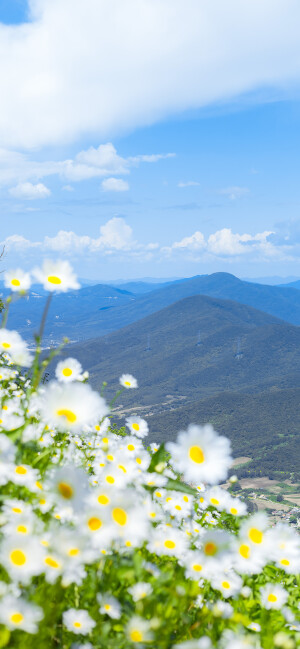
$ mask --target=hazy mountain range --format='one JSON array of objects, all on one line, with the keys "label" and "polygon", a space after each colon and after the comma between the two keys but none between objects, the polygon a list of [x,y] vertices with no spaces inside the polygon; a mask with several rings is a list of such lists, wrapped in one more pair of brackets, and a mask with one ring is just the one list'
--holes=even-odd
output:
[{"label": "hazy mountain range", "polygon": [[[243,281],[228,273],[216,273],[210,275],[172,281],[162,285],[133,282],[118,287],[102,285],[95,285],[82,288],[80,290],[54,296],[50,309],[45,334],[47,343],[58,342],[65,334],[74,342],[108,334],[149,315],[186,297],[200,295],[232,300],[261,310],[296,325],[300,325],[300,291],[295,288],[263,285]],[[45,291],[34,287],[29,293],[28,297],[20,300],[14,305],[9,318],[9,327],[18,329],[26,339],[31,339],[33,334],[38,328],[45,300]]]}]

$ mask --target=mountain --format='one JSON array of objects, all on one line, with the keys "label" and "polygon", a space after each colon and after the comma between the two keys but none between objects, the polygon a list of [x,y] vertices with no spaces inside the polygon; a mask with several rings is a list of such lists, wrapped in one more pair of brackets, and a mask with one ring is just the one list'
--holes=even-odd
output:
[{"label": "mountain", "polygon": [[[107,399],[111,398],[119,386],[118,377],[127,371],[138,378],[139,390],[125,390],[115,411],[120,416],[133,412],[148,417],[153,437],[159,440],[175,438],[185,415],[185,422],[198,421],[213,421],[218,414],[219,430],[232,438],[235,455],[241,454],[244,435],[248,439],[247,454],[255,458],[271,443],[282,435],[290,448],[299,429],[298,401],[299,393],[296,388],[300,385],[300,329],[265,313],[235,302],[202,296],[194,296],[182,300],[112,334],[67,347],[64,354],[75,356],[89,372],[92,385],[99,390],[103,381],[107,381]],[[280,417],[273,405],[280,394],[277,404],[283,403]],[[293,421],[289,425],[284,414],[284,403]],[[263,414],[259,418],[255,415],[260,402]],[[278,466],[286,466],[282,459]]]},{"label": "mountain", "polygon": [[279,285],[286,288],[293,288],[299,290],[300,290],[300,280],[296,280],[296,281],[291,282],[287,284],[286,284]]},{"label": "mountain", "polygon": [[[197,276],[193,278],[177,280],[166,286],[138,296],[124,289],[102,285],[92,286],[61,295],[54,296],[46,327],[46,342],[59,341],[63,334],[75,342],[108,334],[160,310],[186,297],[197,295],[205,295],[218,298],[232,300],[264,311],[294,324],[300,324],[300,292],[296,289],[248,283],[228,273],[217,273],[207,276]],[[17,328],[27,339],[37,328],[43,305],[37,305],[39,293],[33,297],[30,293],[28,302],[21,300],[12,308],[9,327]],[[32,323],[27,323],[28,318]]]},{"label": "mountain", "polygon": [[[46,326],[44,342],[48,344],[60,342],[65,335],[72,340],[76,334],[76,340],[89,336],[90,331],[97,330],[99,320],[101,321],[102,313],[111,309],[117,304],[123,306],[135,299],[134,295],[124,289],[98,284],[98,285],[85,287],[75,291],[54,295],[50,307]],[[41,286],[33,286],[26,297],[20,298],[11,305],[8,320],[8,327],[19,331],[25,339],[32,341],[33,333],[38,331],[43,311],[45,306],[47,293]],[[90,329],[84,335],[81,326],[81,321],[83,313],[88,320]],[[5,298],[8,294],[8,290],[3,288],[2,294]]]}]

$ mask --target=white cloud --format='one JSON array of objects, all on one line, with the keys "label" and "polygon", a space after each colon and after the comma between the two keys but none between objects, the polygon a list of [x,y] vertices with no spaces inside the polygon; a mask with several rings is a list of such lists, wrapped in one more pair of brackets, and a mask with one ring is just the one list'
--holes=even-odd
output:
[{"label": "white cloud", "polygon": [[247,194],[251,191],[245,187],[234,186],[226,188],[219,190],[218,194],[222,194],[228,196],[229,200],[234,200],[238,199]]},{"label": "white cloud", "polygon": [[25,183],[20,183],[16,186],[9,189],[9,193],[16,198],[29,200],[42,199],[49,197],[51,194],[50,190],[42,183],[35,184],[35,185],[29,182],[23,182]]},{"label": "white cloud", "polygon": [[298,86],[300,74],[300,44],[299,37],[300,5],[298,0],[213,0],[204,3],[197,0],[125,0],[84,0],[29,0],[32,13],[32,23],[20,26],[0,25],[0,73],[1,93],[0,140],[4,146],[18,148],[67,143],[88,134],[104,137],[143,125],[148,125],[171,114],[220,102],[257,89],[268,88],[284,96]]},{"label": "white cloud", "polygon": [[200,250],[206,248],[206,244],[204,236],[200,231],[196,231],[193,235],[183,238],[181,241],[173,243],[172,248],[175,249],[179,249]]},{"label": "white cloud", "polygon": [[70,185],[64,185],[64,187],[63,185],[61,189],[64,191],[71,192],[75,191],[74,190],[74,187]]},{"label": "white cloud", "polygon": [[106,179],[102,181],[101,186],[103,190],[103,191],[122,192],[127,191],[129,190],[129,186],[128,182],[127,182],[122,179],[112,177]]},{"label": "white cloud", "polygon": [[94,238],[88,235],[79,235],[72,231],[61,230],[53,237],[46,236],[42,241],[32,241],[20,235],[13,235],[0,242],[0,250],[4,244],[8,252],[27,255],[31,251],[41,257],[47,254],[67,255],[76,262],[79,258],[88,256],[92,259],[94,255],[117,256],[118,260],[125,259],[155,260],[184,258],[194,262],[200,261],[207,263],[218,260],[230,262],[245,256],[250,263],[268,261],[299,260],[300,253],[299,244],[280,240],[278,244],[274,243],[276,233],[269,231],[254,234],[242,233],[234,233],[230,228],[224,228],[205,237],[203,233],[199,231],[167,246],[162,247],[157,242],[141,243],[135,240],[131,226],[122,217],[114,217],[100,227],[99,236]]},{"label": "white cloud", "polygon": [[188,181],[184,182],[182,181],[178,183],[178,187],[180,188],[183,188],[195,186],[200,186],[200,183],[196,181]]},{"label": "white cloud", "polygon": [[[0,185],[8,185],[14,182],[22,184],[40,180],[46,177],[56,175],[65,180],[77,182],[94,178],[104,178],[108,176],[123,175],[128,175],[132,167],[136,167],[141,163],[157,162],[165,158],[174,157],[175,154],[153,154],[124,158],[119,155],[112,143],[106,143],[97,148],[91,147],[78,153],[73,159],[58,161],[44,161],[40,162],[33,160],[29,154],[0,149]],[[72,186],[68,184],[62,188],[67,191],[72,191]],[[14,194],[14,188],[9,192]]]}]

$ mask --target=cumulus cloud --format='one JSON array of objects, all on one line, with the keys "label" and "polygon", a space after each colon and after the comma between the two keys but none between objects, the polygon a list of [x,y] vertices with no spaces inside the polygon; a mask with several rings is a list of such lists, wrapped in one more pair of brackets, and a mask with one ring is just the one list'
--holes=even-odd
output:
[{"label": "cumulus cloud", "polygon": [[200,261],[207,262],[218,260],[230,262],[244,257],[250,262],[277,260],[278,261],[299,259],[299,244],[280,240],[277,246],[274,242],[274,232],[268,231],[252,234],[246,233],[238,234],[227,227],[212,233],[205,237],[203,233],[198,231],[180,240],[163,247],[156,242],[142,243],[135,239],[131,226],[122,217],[113,217],[100,227],[99,236],[79,235],[72,231],[61,230],[55,235],[51,237],[47,236],[41,241],[31,241],[20,235],[12,235],[0,243],[1,249],[4,244],[8,251],[27,255],[30,250],[42,256],[49,254],[67,255],[75,260],[81,256],[93,258],[93,255],[114,256],[124,259],[156,260],[184,258],[196,262]]},{"label": "cumulus cloud", "polygon": [[9,189],[9,193],[16,198],[28,200],[43,199],[49,197],[51,194],[50,190],[42,183],[33,184],[29,182],[23,182],[25,183],[20,183],[16,186]]},{"label": "cumulus cloud", "polygon": [[129,189],[129,183],[121,179],[111,177],[104,180],[101,184],[103,191],[114,192],[121,192],[128,191]]},{"label": "cumulus cloud", "polygon": [[184,182],[183,181],[179,182],[178,185],[179,188],[183,188],[195,186],[200,186],[200,183],[196,181],[190,181],[192,180]]},{"label": "cumulus cloud", "polygon": [[241,94],[268,87],[282,94],[292,92],[299,82],[300,70],[300,44],[299,37],[300,5],[298,0],[213,0],[206,2],[195,0],[125,0],[84,0],[29,0],[32,23],[14,26],[0,25],[0,70],[1,92],[0,140],[4,146],[18,148],[66,143],[88,134],[110,137],[127,129],[150,124],[171,114],[231,99]]},{"label": "cumulus cloud", "polygon": [[[108,176],[123,175],[128,175],[133,167],[137,167],[141,163],[153,163],[165,158],[174,157],[175,154],[148,154],[125,158],[119,155],[111,142],[99,146],[80,151],[74,158],[60,161],[35,161],[31,155],[0,148],[0,185],[9,185],[17,181],[20,186],[26,184],[29,192],[29,181],[37,181],[54,175],[58,176],[63,180],[78,182],[95,178],[104,178]],[[72,191],[72,186],[68,184],[62,187],[65,191]],[[115,189],[115,191],[125,191],[125,183],[120,183],[119,187],[124,189]],[[15,188],[11,188],[10,193],[16,197]]]},{"label": "cumulus cloud", "polygon": [[162,248],[162,251],[169,256],[177,252],[199,255],[199,252],[207,257],[211,256],[223,258],[235,257],[246,254],[259,253],[266,256],[275,255],[277,250],[268,239],[274,233],[270,231],[266,231],[252,235],[245,233],[246,234],[233,233],[230,228],[224,228],[211,234],[210,234],[206,240],[202,232],[197,231],[193,234],[184,238],[180,242],[175,242],[170,246]]},{"label": "cumulus cloud", "polygon": [[228,198],[233,201],[240,198],[245,195],[249,193],[249,189],[245,187],[233,186],[234,187],[230,187],[219,190],[218,194],[222,194],[229,197]]}]

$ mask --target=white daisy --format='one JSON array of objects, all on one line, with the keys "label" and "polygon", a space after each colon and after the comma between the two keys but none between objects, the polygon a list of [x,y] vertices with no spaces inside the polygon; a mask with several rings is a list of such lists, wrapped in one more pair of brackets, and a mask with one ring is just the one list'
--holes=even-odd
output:
[{"label": "white daisy", "polygon": [[35,268],[32,273],[39,283],[43,284],[44,289],[54,293],[54,291],[61,292],[65,292],[71,289],[78,289],[80,286],[69,262],[64,260],[53,261],[49,260],[45,260],[42,268]]},{"label": "white daisy", "polygon": [[119,619],[122,613],[120,604],[118,600],[114,597],[108,594],[97,594],[97,600],[100,605],[100,609],[99,610],[102,615],[107,615],[113,619]]},{"label": "white daisy", "polygon": [[243,580],[237,574],[232,571],[228,571],[220,574],[215,574],[211,580],[211,584],[213,587],[221,592],[224,598],[232,597],[233,596],[240,592],[243,584]]},{"label": "white daisy", "polygon": [[195,425],[190,425],[187,431],[180,432],[176,443],[170,442],[166,444],[166,448],[171,454],[171,463],[176,470],[184,475],[184,479],[189,482],[197,482],[202,481],[213,484],[225,479],[229,468],[232,462],[230,454],[230,443],[228,439],[217,434],[210,424],[203,427]]},{"label": "white daisy", "polygon": [[91,426],[104,417],[108,413],[108,408],[104,399],[87,385],[79,383],[65,384],[55,382],[51,382],[46,389],[40,391],[38,398],[38,406],[44,422],[60,431],[81,432]]},{"label": "white daisy", "polygon": [[120,377],[119,381],[121,385],[125,388],[130,389],[139,387],[138,386],[138,384],[136,378],[129,374],[124,374]]},{"label": "white daisy", "polygon": [[152,587],[149,583],[145,582],[139,582],[128,588],[128,591],[131,595],[134,601],[136,602],[142,599],[143,599],[152,593]]},{"label": "white daisy", "polygon": [[27,349],[27,345],[18,333],[17,331],[11,331],[5,328],[0,329],[0,354],[4,352],[8,353],[11,360],[17,365],[21,365],[25,367],[29,367],[32,361],[32,357]]},{"label": "white daisy", "polygon": [[28,602],[22,598],[17,598],[11,595],[7,595],[1,600],[0,617],[0,622],[11,630],[20,629],[33,634],[37,632],[38,628],[38,624],[43,617],[43,612],[41,608]]},{"label": "white daisy", "polygon": [[130,620],[127,625],[126,632],[128,638],[133,644],[138,643],[151,642],[153,638],[153,635],[150,629],[151,629],[150,622],[138,616],[133,616]]},{"label": "white daisy", "polygon": [[44,551],[37,538],[30,536],[25,536],[17,535],[14,537],[8,537],[4,539],[0,549],[0,560],[13,580],[15,579],[26,585],[30,581],[31,577],[40,574],[43,570],[43,561]]},{"label": "white daisy", "polygon": [[125,422],[127,427],[129,428],[131,434],[141,438],[147,437],[149,429],[146,421],[140,417],[136,416],[132,416],[128,418],[127,418]]},{"label": "white daisy", "polygon": [[86,635],[93,629],[96,624],[96,622],[92,619],[87,611],[83,609],[77,609],[73,608],[63,612],[63,623],[67,629],[75,634],[79,634]]},{"label": "white daisy", "polygon": [[78,380],[82,380],[82,367],[79,361],[73,358],[68,358],[62,361],[57,364],[55,373],[57,380],[66,383]]},{"label": "white daisy", "polygon": [[10,289],[13,292],[26,291],[31,287],[31,281],[30,274],[25,272],[19,268],[15,270],[9,270],[4,273],[4,283],[5,287]]},{"label": "white daisy", "polygon": [[269,583],[260,589],[261,597],[261,603],[264,608],[269,609],[281,609],[286,602],[288,598],[288,592],[279,584],[273,584]]}]

